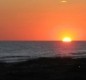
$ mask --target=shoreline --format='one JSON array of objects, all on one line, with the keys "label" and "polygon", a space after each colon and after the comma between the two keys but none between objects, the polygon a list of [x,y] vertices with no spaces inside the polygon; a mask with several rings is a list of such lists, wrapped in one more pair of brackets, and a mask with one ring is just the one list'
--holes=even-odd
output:
[{"label": "shoreline", "polygon": [[0,80],[5,80],[9,79],[16,80],[14,79],[29,80],[59,80],[57,79],[64,80],[64,79],[68,80],[71,79],[69,80],[74,80],[75,78],[80,79],[78,78],[83,78],[83,76],[86,80],[86,75],[85,77],[86,73],[85,74],[86,70],[86,58],[84,58],[72,59],[67,57],[65,58],[39,58],[25,61],[21,62],[13,63],[6,63],[0,62]]}]

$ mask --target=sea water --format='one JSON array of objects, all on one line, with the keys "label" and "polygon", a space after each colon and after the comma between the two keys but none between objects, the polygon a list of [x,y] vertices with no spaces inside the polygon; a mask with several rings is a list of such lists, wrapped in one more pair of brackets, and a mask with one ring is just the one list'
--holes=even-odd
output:
[{"label": "sea water", "polygon": [[0,61],[10,62],[14,62],[23,61],[29,59],[37,58],[42,57],[66,57],[77,58],[81,58],[79,57],[83,58],[84,57],[85,59],[86,55],[86,42],[84,41],[74,41],[69,43],[65,42],[57,41],[0,41]]}]

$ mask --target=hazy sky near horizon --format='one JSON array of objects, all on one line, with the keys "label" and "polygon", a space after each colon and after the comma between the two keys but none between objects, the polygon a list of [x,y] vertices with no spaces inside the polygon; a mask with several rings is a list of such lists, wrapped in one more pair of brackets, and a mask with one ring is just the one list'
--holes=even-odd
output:
[{"label": "hazy sky near horizon", "polygon": [[74,40],[86,40],[86,0],[66,0],[66,2],[62,2],[62,0],[0,0],[0,40],[61,40],[62,38],[67,36],[70,37]]}]

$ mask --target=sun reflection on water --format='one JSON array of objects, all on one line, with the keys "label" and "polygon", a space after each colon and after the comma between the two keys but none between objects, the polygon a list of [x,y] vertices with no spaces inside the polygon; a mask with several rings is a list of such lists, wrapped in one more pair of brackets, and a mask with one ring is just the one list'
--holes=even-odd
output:
[{"label": "sun reflection on water", "polygon": [[[73,42],[69,43],[57,42],[57,44],[55,46],[56,49],[57,48],[56,50],[55,48],[55,54],[56,53],[61,57],[72,57],[72,54],[70,54],[74,51],[74,47],[73,44],[74,46]],[[60,46],[58,47],[57,47],[56,46]]]}]

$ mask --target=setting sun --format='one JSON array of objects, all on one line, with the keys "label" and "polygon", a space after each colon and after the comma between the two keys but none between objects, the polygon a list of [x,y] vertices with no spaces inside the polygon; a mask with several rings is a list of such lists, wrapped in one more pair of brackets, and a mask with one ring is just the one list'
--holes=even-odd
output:
[{"label": "setting sun", "polygon": [[64,3],[68,2],[65,0],[60,1],[63,3]]},{"label": "setting sun", "polygon": [[65,39],[64,37],[62,41],[65,42],[71,42],[73,40],[69,37],[65,37]]}]

